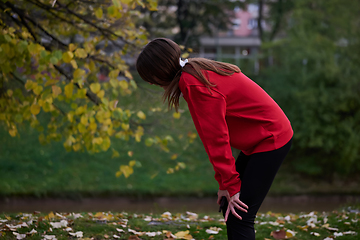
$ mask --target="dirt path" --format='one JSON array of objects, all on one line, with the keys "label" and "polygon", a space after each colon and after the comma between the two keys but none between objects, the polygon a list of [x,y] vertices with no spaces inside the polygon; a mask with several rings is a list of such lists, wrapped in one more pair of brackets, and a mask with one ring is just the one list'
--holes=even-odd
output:
[{"label": "dirt path", "polygon": [[[86,198],[81,200],[57,199],[28,199],[12,198],[0,200],[0,212],[31,212],[35,211],[48,212],[52,211],[65,212],[98,211],[113,211],[120,212],[122,211],[140,213],[161,213],[165,211],[176,212],[180,212],[191,211],[201,213],[213,213],[217,211],[218,207],[216,203],[216,198],[160,198],[136,200],[136,199],[117,197],[119,198]],[[259,211],[264,212],[270,211],[284,213],[305,211],[303,212],[314,211],[330,211],[338,208],[346,204],[360,203],[360,196],[325,196],[321,197],[307,196],[290,196],[288,197],[267,197]]]}]

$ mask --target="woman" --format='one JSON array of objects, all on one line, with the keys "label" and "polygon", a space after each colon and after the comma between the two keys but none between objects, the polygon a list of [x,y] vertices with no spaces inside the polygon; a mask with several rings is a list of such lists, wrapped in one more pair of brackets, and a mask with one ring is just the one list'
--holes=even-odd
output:
[{"label": "woman", "polygon": [[[150,42],[143,50],[138,57],[136,67],[142,79],[151,84],[155,84],[165,88],[164,99],[168,100],[169,106],[178,109],[180,97],[182,94],[187,103],[196,128],[215,171],[215,179],[219,182],[218,200],[220,206],[223,196],[226,200],[222,208],[227,226],[228,239],[255,239],[254,222],[256,214],[262,203],[283,160],[290,149],[293,132],[289,121],[281,109],[269,95],[255,83],[244,75],[237,66],[201,58],[192,58],[183,62],[180,57],[181,51],[178,45],[169,39],[159,38]],[[242,150],[236,161],[232,155],[231,147]]]}]

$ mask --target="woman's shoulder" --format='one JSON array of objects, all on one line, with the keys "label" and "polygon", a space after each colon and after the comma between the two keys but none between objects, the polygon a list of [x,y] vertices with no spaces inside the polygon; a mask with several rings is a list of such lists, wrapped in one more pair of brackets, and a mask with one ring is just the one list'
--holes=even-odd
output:
[{"label": "woman's shoulder", "polygon": [[201,83],[196,77],[189,73],[183,71],[181,74],[180,80],[180,84],[181,83],[188,85],[201,84]]}]

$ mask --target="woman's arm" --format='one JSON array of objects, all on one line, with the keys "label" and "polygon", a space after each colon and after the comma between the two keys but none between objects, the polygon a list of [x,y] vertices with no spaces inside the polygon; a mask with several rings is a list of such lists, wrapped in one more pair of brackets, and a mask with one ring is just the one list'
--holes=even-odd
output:
[{"label": "woman's arm", "polygon": [[240,191],[241,183],[238,172],[236,171],[235,160],[232,154],[227,124],[225,119],[226,109],[226,104],[225,97],[216,91],[214,90],[209,91],[205,86],[195,85],[189,85],[182,89],[184,97],[187,102],[196,128],[215,171],[215,177],[219,184],[219,190],[227,190],[231,197]]}]

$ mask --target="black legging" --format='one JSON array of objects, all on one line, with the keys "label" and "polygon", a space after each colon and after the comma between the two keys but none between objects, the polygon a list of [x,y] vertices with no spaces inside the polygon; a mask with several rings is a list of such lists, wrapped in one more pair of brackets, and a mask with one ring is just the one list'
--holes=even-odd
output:
[{"label": "black legging", "polygon": [[[240,175],[240,178],[242,182],[240,194],[240,200],[248,206],[248,212],[246,213],[239,210],[235,211],[242,217],[242,220],[238,219],[230,212],[226,225],[227,225],[227,234],[229,240],[255,240],[254,221],[257,213],[262,203],[270,188],[276,174],[280,166],[291,147],[292,141],[291,139],[288,143],[279,149],[267,152],[256,153],[248,156],[242,153],[240,153],[236,162],[236,169]],[[227,201],[222,210],[225,214],[228,205]]]}]

